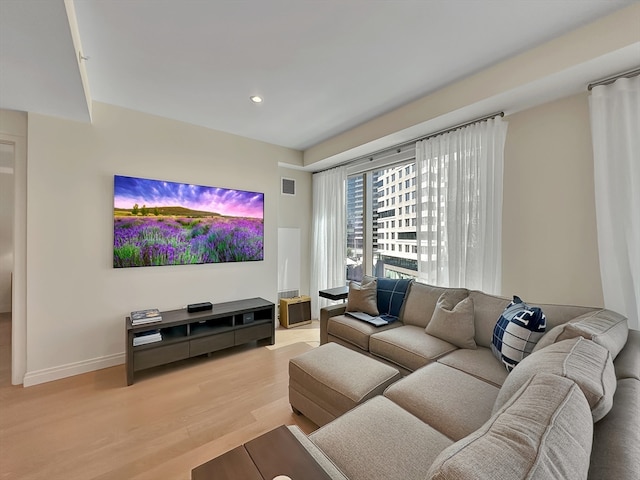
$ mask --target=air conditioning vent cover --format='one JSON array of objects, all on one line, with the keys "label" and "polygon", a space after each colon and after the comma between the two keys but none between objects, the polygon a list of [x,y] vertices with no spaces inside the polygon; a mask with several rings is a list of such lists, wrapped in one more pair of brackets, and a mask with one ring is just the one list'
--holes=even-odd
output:
[{"label": "air conditioning vent cover", "polygon": [[284,177],[280,180],[282,180],[281,189],[281,193],[284,195],[295,195],[295,181],[294,179],[284,178]]}]

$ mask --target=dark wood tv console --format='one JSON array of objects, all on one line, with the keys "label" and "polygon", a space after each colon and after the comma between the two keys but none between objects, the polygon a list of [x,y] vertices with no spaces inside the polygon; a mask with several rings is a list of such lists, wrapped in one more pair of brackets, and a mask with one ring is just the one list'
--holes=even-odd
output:
[{"label": "dark wood tv console", "polygon": [[[275,305],[259,297],[243,300],[214,304],[212,310],[190,313],[185,309],[160,312],[163,321],[146,325],[132,326],[130,318],[126,316],[126,361],[127,385],[134,384],[134,373],[142,370],[258,340],[269,339],[271,346],[275,343]],[[133,342],[135,335],[152,330],[160,330],[162,341],[143,345],[134,346]]]}]

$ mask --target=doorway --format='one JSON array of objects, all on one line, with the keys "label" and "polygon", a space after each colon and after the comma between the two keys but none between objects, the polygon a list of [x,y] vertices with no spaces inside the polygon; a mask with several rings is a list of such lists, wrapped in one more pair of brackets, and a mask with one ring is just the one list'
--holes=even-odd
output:
[{"label": "doorway", "polygon": [[17,136],[0,133],[0,382],[5,385],[9,382],[14,385],[22,384],[26,370],[26,210],[27,196],[26,137]]},{"label": "doorway", "polygon": [[0,143],[0,385],[7,385],[11,383],[11,333],[12,299],[12,284],[14,257],[13,239],[14,227],[14,189],[15,147],[13,143]]}]

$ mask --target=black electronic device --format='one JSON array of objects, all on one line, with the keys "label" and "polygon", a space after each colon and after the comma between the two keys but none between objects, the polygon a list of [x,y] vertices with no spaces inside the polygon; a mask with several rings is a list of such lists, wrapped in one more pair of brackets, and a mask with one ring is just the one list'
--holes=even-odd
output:
[{"label": "black electronic device", "polygon": [[199,312],[201,311],[212,310],[213,306],[214,305],[210,302],[203,302],[199,303],[191,304],[187,305],[187,311],[190,313]]}]

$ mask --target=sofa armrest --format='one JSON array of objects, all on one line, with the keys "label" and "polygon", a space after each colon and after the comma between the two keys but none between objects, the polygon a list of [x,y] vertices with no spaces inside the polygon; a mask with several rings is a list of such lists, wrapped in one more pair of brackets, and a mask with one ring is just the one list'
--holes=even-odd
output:
[{"label": "sofa armrest", "polygon": [[327,331],[329,318],[340,315],[344,314],[346,310],[346,303],[327,306],[320,309],[320,344],[328,343],[328,333]]},{"label": "sofa armrest", "polygon": [[300,443],[314,459],[325,472],[331,480],[348,480],[346,476],[340,471],[330,458],[325,455],[297,426],[293,425],[287,427]]}]

